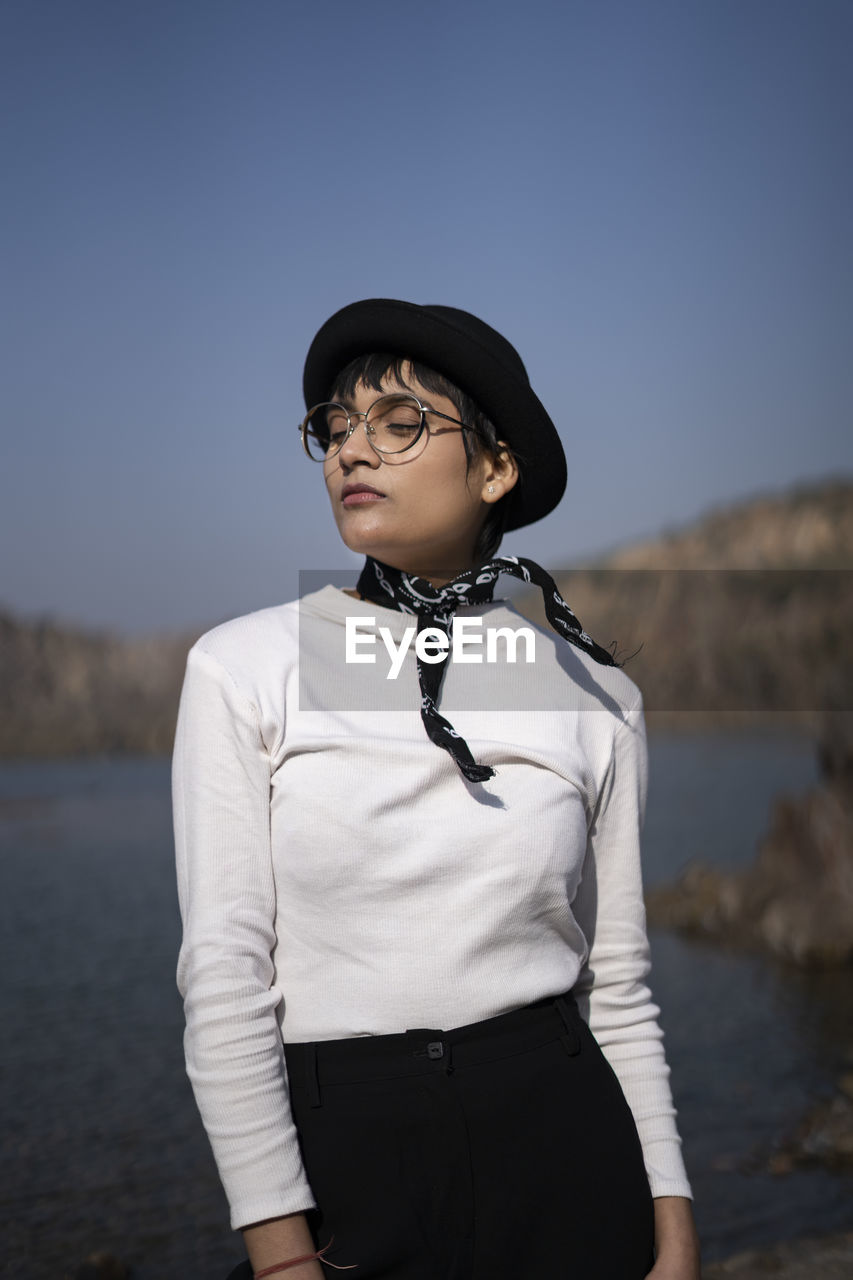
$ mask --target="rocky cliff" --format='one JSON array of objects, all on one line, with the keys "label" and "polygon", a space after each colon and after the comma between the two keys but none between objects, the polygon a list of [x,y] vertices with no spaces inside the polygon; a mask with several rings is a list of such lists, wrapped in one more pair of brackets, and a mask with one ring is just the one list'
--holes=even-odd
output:
[{"label": "rocky cliff", "polygon": [[604,561],[611,568],[680,569],[853,569],[853,480],[829,480],[822,483],[804,485],[784,493],[765,495],[711,512],[687,528],[668,532],[655,539],[635,542],[608,555]]},{"label": "rocky cliff", "polygon": [[25,622],[0,613],[0,757],[67,755],[112,752],[161,753],[170,751],[186,653],[194,638],[190,635],[131,640],[101,633],[90,633],[46,622]]},{"label": "rocky cliff", "polygon": [[853,962],[853,716],[830,712],[823,725],[818,748],[822,776],[820,784],[802,796],[777,798],[754,863],[742,872],[726,872],[697,863],[690,866],[676,883],[650,890],[646,896],[649,923],[720,941],[758,948],[798,965],[828,966]]},{"label": "rocky cliff", "polygon": [[[772,497],[764,497],[712,514],[685,530],[621,549],[596,563],[557,575],[559,588],[590,634],[605,645],[612,645],[642,690],[650,723],[684,722],[686,717],[704,724],[738,723],[772,715],[815,727],[826,708],[853,704],[853,483],[831,482]],[[519,604],[532,618],[542,621],[541,603],[533,593]]]}]

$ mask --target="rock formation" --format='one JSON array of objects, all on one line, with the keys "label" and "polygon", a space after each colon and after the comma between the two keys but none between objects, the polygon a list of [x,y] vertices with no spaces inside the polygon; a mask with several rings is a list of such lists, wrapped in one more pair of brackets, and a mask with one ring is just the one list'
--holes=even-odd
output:
[{"label": "rock formation", "polygon": [[[834,482],[773,497],[764,497],[712,514],[683,531],[625,548],[595,563],[561,572],[552,564],[561,591],[589,633],[604,645],[617,644],[617,657],[629,659],[625,668],[642,690],[649,725],[739,725],[765,717],[814,728],[821,708],[840,704],[853,712],[853,686],[842,681],[853,665],[853,483]],[[518,604],[534,621],[544,621],[539,593],[532,593]]]},{"label": "rock formation", "polygon": [[132,640],[100,633],[90,633],[46,622],[25,623],[0,613],[0,757],[55,756],[99,753],[161,753],[170,751],[185,659],[193,637],[185,636]]},{"label": "rock formation", "polygon": [[778,957],[802,965],[835,965],[853,962],[853,715],[836,712],[827,714],[817,748],[823,776],[819,785],[799,798],[783,796],[774,805],[768,831],[760,845],[754,865],[736,874],[694,863],[675,884],[650,890],[646,895],[649,923],[724,941],[760,947]]},{"label": "rock formation", "polygon": [[759,1249],[743,1252],[723,1262],[712,1263],[703,1267],[703,1280],[765,1280],[771,1274],[775,1280],[838,1280],[849,1280],[853,1273],[853,1233],[847,1231],[821,1239],[785,1242],[768,1249]]}]

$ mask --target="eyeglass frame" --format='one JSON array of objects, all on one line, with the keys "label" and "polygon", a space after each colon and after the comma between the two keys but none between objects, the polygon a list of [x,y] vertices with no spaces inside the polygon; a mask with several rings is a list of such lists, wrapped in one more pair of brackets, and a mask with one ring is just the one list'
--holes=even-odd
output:
[{"label": "eyeglass frame", "polygon": [[[358,424],[351,420],[360,418],[364,420],[365,433],[370,447],[381,458],[399,456],[415,446],[422,437],[425,429],[429,431],[426,415],[431,414],[460,426],[464,430],[473,431],[484,439],[488,439],[482,429],[423,405],[413,392],[385,392],[374,401],[366,411],[351,411],[339,402],[320,402],[310,408],[298,427],[304,451],[311,461],[322,463],[337,456],[353,434]],[[397,396],[411,400],[417,405],[420,413],[420,425],[414,438],[401,449],[390,451],[380,450],[371,439],[371,425],[368,420],[370,412],[381,400],[393,398]],[[307,440],[309,418],[320,408],[333,406],[342,410],[347,420],[347,433],[333,453],[325,452],[323,458],[316,458],[308,451]]]}]

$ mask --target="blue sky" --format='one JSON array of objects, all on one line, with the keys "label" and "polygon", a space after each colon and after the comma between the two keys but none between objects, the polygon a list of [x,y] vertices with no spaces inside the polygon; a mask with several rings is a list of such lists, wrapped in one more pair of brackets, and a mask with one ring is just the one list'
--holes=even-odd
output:
[{"label": "blue sky", "polygon": [[845,0],[614,0],[439,3],[241,0],[7,0],[0,10],[3,195],[2,271],[4,376],[0,481],[0,603],[17,611],[139,632],[201,624],[293,597],[299,569],[350,567],[356,561],[339,545],[318,474],[298,448],[302,359],[315,330],[333,310],[360,297],[386,296],[461,306],[480,314],[515,343],[566,444],[571,481],[562,506],[544,522],[508,537],[502,550],[531,555],[553,568],[754,493],[853,470],[851,322],[853,7]]}]

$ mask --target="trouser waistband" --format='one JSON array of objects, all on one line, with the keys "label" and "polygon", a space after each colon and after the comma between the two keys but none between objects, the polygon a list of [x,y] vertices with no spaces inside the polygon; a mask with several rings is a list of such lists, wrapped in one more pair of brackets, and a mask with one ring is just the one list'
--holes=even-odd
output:
[{"label": "trouser waistband", "polygon": [[397,1034],[358,1037],[312,1042],[285,1043],[284,1048],[290,1086],[308,1089],[311,1106],[320,1106],[322,1087],[451,1071],[534,1049],[560,1038],[571,1056],[580,1051],[579,1012],[571,991],[539,1000],[514,1011],[452,1029],[416,1028]]}]

